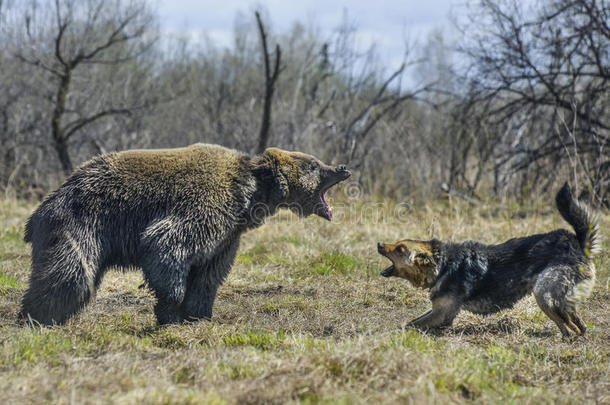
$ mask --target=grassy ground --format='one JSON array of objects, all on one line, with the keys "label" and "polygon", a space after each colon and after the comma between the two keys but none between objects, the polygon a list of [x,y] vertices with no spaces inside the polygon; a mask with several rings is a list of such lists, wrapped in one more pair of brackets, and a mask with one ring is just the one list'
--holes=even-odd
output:
[{"label": "grassy ground", "polygon": [[[610,243],[604,240],[603,251],[595,260],[599,272],[595,290],[581,311],[588,328],[587,336],[565,343],[555,325],[541,313],[531,296],[523,300],[514,309],[486,318],[462,312],[451,329],[435,336],[404,328],[406,321],[428,310],[427,294],[398,279],[384,279],[377,274],[388,262],[376,254],[376,242],[408,237],[419,238],[436,237],[447,240],[477,239],[489,243],[566,226],[551,206],[527,209],[511,206],[472,209],[459,202],[434,202],[424,208],[374,203],[352,203],[336,209],[336,221],[331,224],[316,217],[300,221],[289,213],[279,214],[262,227],[245,235],[235,266],[219,292],[213,321],[158,328],[152,312],[153,297],[147,289],[138,289],[143,277],[137,272],[109,272],[94,302],[79,316],[66,325],[50,329],[19,326],[14,320],[26,285],[30,263],[29,248],[22,240],[24,222],[34,206],[7,200],[0,203],[0,388],[3,403],[275,403],[464,402],[487,403],[610,403],[610,369],[609,292]],[[603,232],[610,226],[610,214],[601,215]]]}]

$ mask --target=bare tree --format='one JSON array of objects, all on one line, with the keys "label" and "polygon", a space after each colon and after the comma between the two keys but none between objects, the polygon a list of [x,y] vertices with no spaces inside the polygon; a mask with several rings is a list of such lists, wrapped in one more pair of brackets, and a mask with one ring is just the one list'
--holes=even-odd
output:
[{"label": "bare tree", "polygon": [[268,144],[270,128],[271,128],[271,114],[273,94],[275,89],[276,83],[281,70],[280,66],[281,60],[281,52],[279,44],[276,44],[275,51],[275,58],[273,66],[273,70],[271,70],[270,60],[267,42],[267,35],[260,14],[257,10],[255,14],[259,31],[263,55],[265,79],[265,91],[262,118],[257,149],[257,153],[262,153]]},{"label": "bare tree", "polygon": [[477,99],[485,104],[490,123],[518,125],[522,130],[513,132],[512,148],[498,149],[497,161],[513,172],[532,170],[527,180],[550,184],[546,179],[565,162],[574,168],[573,172],[585,181],[575,183],[585,185],[589,194],[596,203],[608,202],[610,181],[610,31],[610,3],[605,0],[556,0],[538,3],[526,9],[524,3],[513,0],[484,0],[474,4],[470,11],[468,28],[463,31],[467,39],[461,50],[473,60],[469,76],[478,93]]},{"label": "bare tree", "polygon": [[406,67],[406,63],[404,63],[395,71],[382,83],[377,92],[370,100],[365,107],[360,110],[350,121],[345,131],[344,149],[346,152],[348,162],[353,161],[356,155],[356,147],[370,132],[383,117],[395,111],[407,100],[414,100],[418,95],[427,91],[431,88],[430,84],[423,85],[412,91],[402,91],[388,88],[403,74]]},{"label": "bare tree", "polygon": [[[21,22],[14,21],[15,32],[10,33],[14,54],[19,60],[44,72],[52,84],[51,95],[47,95],[51,106],[51,113],[49,117],[52,142],[63,171],[67,176],[74,169],[69,146],[73,136],[101,120],[115,116],[131,114],[134,110],[143,107],[142,102],[131,103],[121,102],[111,95],[90,93],[83,90],[89,75],[100,74],[103,69],[130,63],[150,49],[155,39],[153,31],[153,17],[144,1],[136,0],[86,0],[82,1],[56,0],[51,4],[46,3],[41,7],[34,1],[19,9]],[[112,83],[107,83],[104,87],[111,87]]]}]

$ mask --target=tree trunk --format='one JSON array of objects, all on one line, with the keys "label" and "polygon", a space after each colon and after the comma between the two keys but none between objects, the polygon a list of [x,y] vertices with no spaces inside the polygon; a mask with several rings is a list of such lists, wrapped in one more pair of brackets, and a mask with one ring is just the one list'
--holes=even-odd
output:
[{"label": "tree trunk", "polygon": [[67,140],[55,140],[54,147],[58,155],[59,160],[63,171],[66,176],[68,176],[73,172],[73,167],[68,151],[68,147]]},{"label": "tree trunk", "polygon": [[257,153],[263,153],[268,143],[269,137],[271,118],[271,106],[273,94],[273,85],[266,84],[266,88],[263,111],[261,127],[259,135],[259,143],[257,149]]},{"label": "tree trunk", "polygon": [[262,153],[267,146],[269,140],[271,123],[271,117],[272,99],[276,83],[280,70],[281,51],[279,45],[276,43],[275,56],[275,63],[272,73],[270,64],[266,33],[260,14],[257,10],[255,14],[260,34],[263,53],[263,57],[265,74],[265,96],[263,108],[263,112],[258,144],[257,149],[257,153]]},{"label": "tree trunk", "polygon": [[66,69],[65,73],[61,78],[57,92],[53,114],[51,122],[52,135],[54,142],[54,147],[58,154],[59,160],[65,175],[68,176],[72,173],[73,167],[68,151],[68,146],[66,137],[65,137],[62,125],[62,118],[65,111],[66,101],[69,90],[71,79],[71,71]]}]

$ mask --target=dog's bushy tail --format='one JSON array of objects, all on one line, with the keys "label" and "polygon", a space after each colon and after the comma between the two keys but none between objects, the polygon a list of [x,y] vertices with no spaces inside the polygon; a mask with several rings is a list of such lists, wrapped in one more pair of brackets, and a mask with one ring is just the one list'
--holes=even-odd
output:
[{"label": "dog's bushy tail", "polygon": [[600,238],[597,218],[583,205],[572,196],[571,190],[567,182],[566,182],[556,195],[556,202],[558,210],[562,216],[573,228],[576,234],[577,239],[580,245],[587,257],[591,257],[599,251],[600,247]]}]

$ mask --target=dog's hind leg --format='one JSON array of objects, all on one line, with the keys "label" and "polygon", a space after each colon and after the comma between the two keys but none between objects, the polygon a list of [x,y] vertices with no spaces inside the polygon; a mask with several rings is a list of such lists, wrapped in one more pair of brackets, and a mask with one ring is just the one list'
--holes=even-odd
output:
[{"label": "dog's hind leg", "polygon": [[539,305],[542,310],[557,326],[560,330],[563,337],[568,338],[570,334],[566,326],[566,324],[560,316],[554,311],[553,307],[542,304],[538,302]]},{"label": "dog's hind leg", "polygon": [[567,294],[573,288],[574,283],[571,277],[571,268],[567,266],[549,266],[538,275],[538,278],[534,286],[533,293],[538,304],[541,309],[557,326],[560,330],[564,338],[570,337],[570,330],[577,334],[581,334],[581,328],[573,322],[574,318],[570,316],[569,306],[566,299]]},{"label": "dog's hind leg", "polygon": [[576,332],[580,335],[584,335],[586,331],[586,327],[578,315],[576,311],[573,311],[569,316],[573,324],[578,328],[578,332]]},{"label": "dog's hind leg", "polygon": [[[559,308],[556,312],[557,314],[561,319],[564,323],[568,330],[572,332],[576,335],[580,335],[582,334],[580,329],[574,322],[572,316],[569,315],[563,308]],[[566,337],[568,336],[563,335]]]},{"label": "dog's hind leg", "polygon": [[436,328],[450,326],[461,308],[456,299],[449,297],[440,297],[432,300],[432,310],[421,316],[411,321],[408,325],[422,329]]}]

